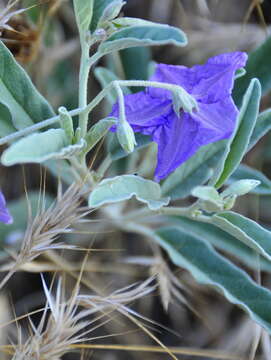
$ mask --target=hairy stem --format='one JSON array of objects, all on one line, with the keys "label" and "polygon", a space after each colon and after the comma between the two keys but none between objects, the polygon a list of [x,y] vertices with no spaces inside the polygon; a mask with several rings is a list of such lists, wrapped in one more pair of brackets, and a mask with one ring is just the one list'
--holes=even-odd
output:
[{"label": "hairy stem", "polygon": [[[89,47],[87,43],[83,40],[81,40],[81,44],[82,50],[80,65],[79,82],[79,107],[81,108],[85,108],[87,104],[88,84],[88,80],[90,68],[89,57]],[[85,137],[87,131],[88,115],[86,112],[82,112],[79,116],[79,126],[81,129],[81,137]]]},{"label": "hairy stem", "polygon": [[[59,121],[61,116],[57,115],[53,117],[52,117],[40,122],[13,133],[4,137],[0,139],[0,145],[2,145],[6,143],[8,143],[16,139],[27,135],[31,133],[51,125]],[[70,116],[75,116],[81,113],[85,109],[79,108],[73,110],[68,112]]]}]

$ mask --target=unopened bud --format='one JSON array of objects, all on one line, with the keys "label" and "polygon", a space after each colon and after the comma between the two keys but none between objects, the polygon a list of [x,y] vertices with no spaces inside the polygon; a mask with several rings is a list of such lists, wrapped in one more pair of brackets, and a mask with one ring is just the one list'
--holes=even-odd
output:
[{"label": "unopened bud", "polygon": [[122,8],[122,7],[127,3],[121,0],[116,0],[112,2],[104,9],[104,10],[102,15],[99,21],[99,25],[101,25],[116,18],[119,14]]},{"label": "unopened bud", "polygon": [[134,148],[134,147],[136,144],[135,136],[133,130],[127,121],[123,121],[119,123],[117,127],[117,137],[120,144],[123,149],[128,153],[129,153],[133,152]]},{"label": "unopened bud", "polygon": [[237,196],[235,195],[231,195],[233,196],[230,196],[224,199],[224,210],[231,210],[235,204],[235,203]]},{"label": "unopened bud", "polygon": [[221,193],[221,195],[223,198],[234,195],[239,196],[240,196],[244,195],[248,193],[260,184],[261,182],[257,180],[251,179],[243,179],[245,180],[240,180],[235,182],[232,184],[225,190]]}]

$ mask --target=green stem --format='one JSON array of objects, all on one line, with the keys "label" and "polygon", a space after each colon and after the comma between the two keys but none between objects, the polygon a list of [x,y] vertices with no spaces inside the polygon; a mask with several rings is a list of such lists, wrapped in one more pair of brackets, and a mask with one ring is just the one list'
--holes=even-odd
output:
[{"label": "green stem", "polygon": [[[33,132],[53,124],[59,121],[61,116],[57,115],[55,116],[50,118],[18,131],[4,137],[0,139],[0,145],[2,145],[6,143],[8,143],[16,139],[27,135]],[[68,112],[70,116],[75,116],[83,112],[83,109],[79,108],[73,110]]]},{"label": "green stem", "polygon": [[187,96],[191,96],[181,87],[173,84],[167,83],[149,81],[137,80],[114,80],[105,87],[92,101],[88,104],[84,110],[87,114],[101,102],[106,96],[110,91],[118,86],[135,87],[149,87],[160,88],[171,91],[179,89],[187,94]]},{"label": "green stem", "polygon": [[[89,73],[90,69],[89,54],[89,46],[81,37],[81,45],[82,51],[80,63],[79,84],[79,107],[81,108],[85,108],[87,104],[88,82]],[[81,129],[81,137],[83,137],[84,138],[87,132],[88,117],[88,113],[84,112],[82,112],[79,116],[79,126]]]},{"label": "green stem", "polygon": [[134,211],[127,215],[123,217],[122,217],[121,221],[123,222],[133,220],[139,220],[144,218],[151,217],[159,215],[166,216],[180,216],[185,217],[207,223],[211,223],[211,220],[209,216],[198,214],[195,215],[194,213],[198,208],[197,203],[195,203],[188,207],[162,207],[161,209],[154,211],[147,209],[149,208],[145,208],[138,210]]}]

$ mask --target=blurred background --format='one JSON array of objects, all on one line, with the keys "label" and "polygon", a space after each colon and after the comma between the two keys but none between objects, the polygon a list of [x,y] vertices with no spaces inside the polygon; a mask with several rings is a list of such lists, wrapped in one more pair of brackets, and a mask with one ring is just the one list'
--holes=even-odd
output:
[{"label": "blurred background", "polygon": [[[93,284],[106,293],[143,280],[155,273],[159,273],[158,286],[151,294],[130,304],[133,309],[150,321],[140,319],[150,331],[167,346],[188,347],[199,351],[196,358],[189,349],[180,359],[238,359],[226,354],[238,354],[245,360],[257,346],[259,330],[242,311],[228,303],[224,298],[211,290],[197,285],[188,273],[172,266],[163,252],[146,241],[132,234],[124,234],[115,231],[106,235],[100,234],[98,225],[91,225],[88,234],[72,236],[73,242],[100,250],[91,254],[87,261],[86,277]],[[189,66],[202,63],[209,57],[219,53],[239,50],[249,52],[264,42],[270,33],[271,11],[271,0],[128,0],[123,11],[124,16],[138,17],[183,28],[188,37],[188,46],[182,48],[171,46],[148,49],[130,49],[106,58],[96,65],[107,66],[121,78],[134,79],[147,79],[152,61]],[[16,3],[17,9],[30,7],[27,11],[13,17],[7,22],[14,30],[2,29],[1,39],[28,73],[39,90],[51,103],[56,110],[61,104],[70,109],[77,107],[78,75],[80,56],[80,46],[71,1],[65,0],[26,0]],[[27,222],[27,203],[25,199],[26,190],[30,195],[29,200],[35,205],[41,187],[45,182],[48,203],[56,195],[59,179],[42,167],[31,165],[8,168],[0,167],[0,186],[17,221],[10,227],[0,226],[1,262],[3,270],[8,260],[7,249],[11,250],[18,246]],[[40,308],[45,302],[38,266],[49,262],[47,257],[39,259],[36,268],[24,269],[13,276],[0,297],[0,324]],[[125,316],[114,315],[108,323],[94,331],[91,336],[109,336],[92,342],[123,345],[138,344],[149,346],[157,344],[147,333]],[[100,350],[79,354],[66,355],[65,359],[98,359],[108,360],[145,358],[150,360],[171,358],[164,353]],[[244,196],[236,205],[238,211],[270,227],[270,197]],[[246,157],[245,162],[251,166],[262,170],[270,178],[271,144],[270,136],[266,136]],[[269,337],[264,333],[255,355],[257,359],[266,360],[271,358]],[[0,328],[0,344],[6,344],[16,340],[17,327],[13,325]],[[57,256],[68,261],[79,271],[85,254],[67,251]],[[65,274],[65,268],[59,257],[50,271],[43,273],[49,283],[55,272]],[[89,82],[89,100],[100,91],[100,84],[92,73]],[[92,121],[98,121],[110,111],[110,105],[105,102],[94,113]],[[98,152],[92,153],[90,160],[95,168],[104,154],[101,147]],[[261,106],[262,111],[271,105],[270,96],[265,96]],[[66,289],[73,289],[74,280],[66,274]],[[270,285],[270,277],[263,273],[261,281],[265,285]],[[20,321],[24,333],[28,332],[28,320]],[[7,5],[7,1],[0,0],[0,15]],[[31,317],[34,323],[38,323],[40,314]],[[219,349],[217,354],[207,353],[211,349]],[[254,278],[260,276],[248,270]],[[125,167],[124,160],[119,167]],[[70,238],[63,239],[69,242]]]}]

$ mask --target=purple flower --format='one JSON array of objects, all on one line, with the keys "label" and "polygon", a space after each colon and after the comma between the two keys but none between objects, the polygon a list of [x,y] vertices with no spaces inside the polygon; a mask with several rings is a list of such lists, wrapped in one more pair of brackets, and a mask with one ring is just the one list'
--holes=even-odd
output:
[{"label": "purple flower", "polygon": [[[144,91],[125,96],[125,110],[127,119],[134,131],[150,136],[158,145],[158,156],[154,179],[159,180],[164,178],[192,156],[202,146],[230,137],[234,129],[238,111],[231,97],[235,71],[245,65],[248,56],[241,52],[233,52],[219,55],[209,59],[206,64],[190,67],[158,64],[151,80],[178,85],[184,88],[197,102],[199,110],[188,113],[181,110],[178,117],[174,111],[172,97],[172,92],[164,89],[149,87]],[[118,117],[119,113],[119,107],[116,103],[113,107],[111,115]]]},{"label": "purple flower", "polygon": [[12,223],[13,220],[7,208],[6,207],[6,202],[4,197],[1,191],[0,192],[0,222],[2,222],[6,224],[8,224]]}]

